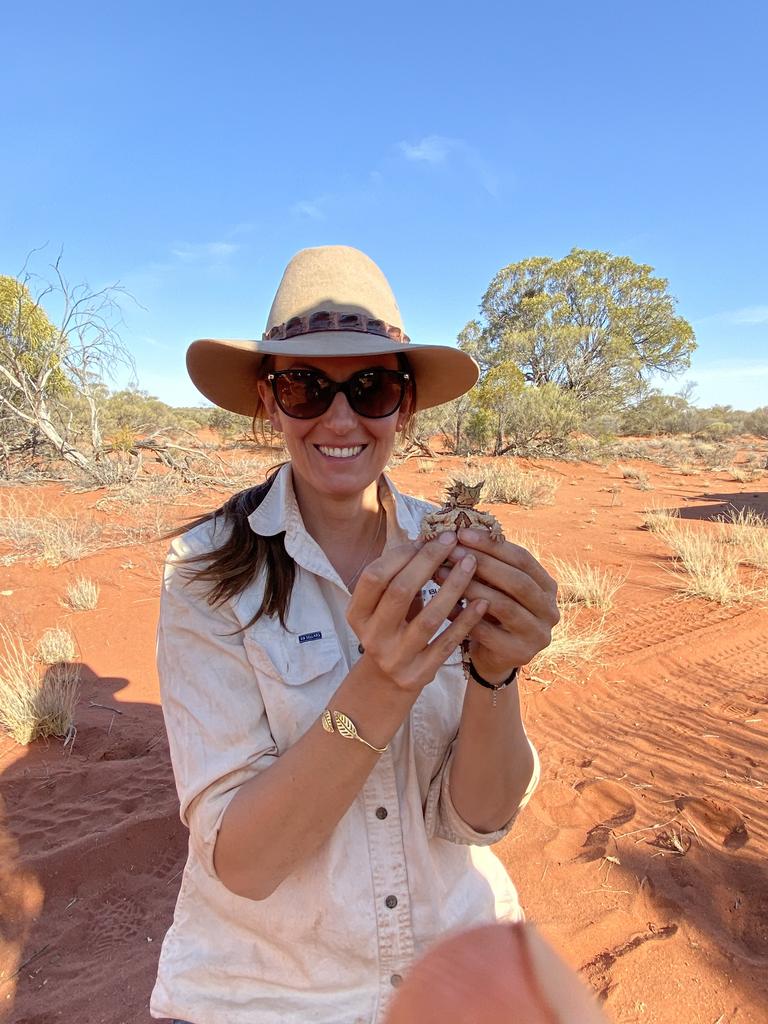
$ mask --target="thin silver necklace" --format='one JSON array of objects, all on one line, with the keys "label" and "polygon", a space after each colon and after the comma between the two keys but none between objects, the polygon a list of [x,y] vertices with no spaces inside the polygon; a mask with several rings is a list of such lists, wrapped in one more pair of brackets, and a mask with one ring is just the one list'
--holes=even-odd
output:
[{"label": "thin silver necklace", "polygon": [[372,542],[371,542],[359,567],[355,573],[345,584],[348,590],[350,590],[368,563],[369,558],[375,547],[380,535],[382,524],[384,520],[383,508],[380,504],[379,509],[379,520],[377,530]]}]

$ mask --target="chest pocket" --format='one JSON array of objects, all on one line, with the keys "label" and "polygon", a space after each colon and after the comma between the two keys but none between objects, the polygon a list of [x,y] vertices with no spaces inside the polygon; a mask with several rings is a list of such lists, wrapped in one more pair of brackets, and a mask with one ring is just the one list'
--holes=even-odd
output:
[{"label": "chest pocket", "polygon": [[244,642],[247,655],[256,672],[272,735],[280,753],[295,743],[311,726],[321,714],[347,672],[336,632],[323,630],[321,636],[316,638],[310,633],[302,643],[299,635],[287,632],[280,628],[258,628],[258,624],[244,633]]},{"label": "chest pocket", "polygon": [[436,675],[435,679],[423,689],[412,709],[412,722],[414,739],[417,751],[440,760],[446,749],[457,733],[461,716],[465,689],[465,684],[461,660],[461,652],[458,647],[448,658]]}]

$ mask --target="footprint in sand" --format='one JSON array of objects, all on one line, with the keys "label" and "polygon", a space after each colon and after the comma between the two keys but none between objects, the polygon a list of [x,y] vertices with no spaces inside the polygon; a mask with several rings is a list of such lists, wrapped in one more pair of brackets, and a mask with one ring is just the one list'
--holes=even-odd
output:
[{"label": "footprint in sand", "polygon": [[535,814],[544,822],[560,829],[558,836],[546,846],[548,857],[559,861],[577,856],[587,860],[595,860],[605,856],[612,841],[612,830],[625,824],[635,816],[637,808],[633,794],[618,783],[607,779],[570,786],[557,782],[544,783],[537,795]]},{"label": "footprint in sand", "polygon": [[708,798],[682,797],[676,800],[675,804],[678,810],[685,813],[696,827],[699,828],[722,845],[730,849],[739,849],[749,841],[749,834],[743,819],[735,809],[724,806]]}]

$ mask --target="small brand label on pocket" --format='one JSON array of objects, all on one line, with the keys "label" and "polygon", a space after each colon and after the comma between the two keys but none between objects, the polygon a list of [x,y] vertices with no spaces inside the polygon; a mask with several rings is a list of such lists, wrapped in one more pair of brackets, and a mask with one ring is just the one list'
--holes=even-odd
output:
[{"label": "small brand label on pocket", "polygon": [[316,631],[311,633],[303,634],[299,635],[298,642],[301,644],[312,641],[317,640],[322,638],[322,631]]}]

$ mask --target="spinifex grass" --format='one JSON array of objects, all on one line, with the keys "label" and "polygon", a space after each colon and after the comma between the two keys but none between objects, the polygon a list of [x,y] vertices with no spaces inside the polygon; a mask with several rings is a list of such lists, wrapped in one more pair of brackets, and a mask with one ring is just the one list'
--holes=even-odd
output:
[{"label": "spinifex grass", "polygon": [[717,536],[678,522],[666,532],[663,539],[673,549],[678,567],[684,571],[677,573],[686,596],[699,597],[725,605],[742,601],[747,595],[746,589],[739,580],[739,552],[733,547],[720,543]]},{"label": "spinifex grass", "polygon": [[41,676],[39,665],[28,651],[21,638],[0,626],[0,724],[17,743],[26,745],[38,738],[50,736],[66,737],[74,725],[74,715],[79,693],[79,664],[61,663],[47,668]]},{"label": "spinifex grass", "polygon": [[24,509],[15,498],[7,496],[0,507],[0,541],[10,545],[18,555],[37,557],[49,565],[57,566],[67,561],[77,560],[101,547],[101,528],[98,523],[50,510],[41,510],[34,514]]},{"label": "spinifex grass", "polygon": [[562,604],[581,604],[587,607],[600,609],[606,611],[612,607],[614,597],[625,581],[626,577],[577,560],[571,562],[554,558],[551,562],[551,572],[558,584],[558,598]]},{"label": "spinifex grass", "polygon": [[98,584],[84,577],[79,577],[67,587],[66,598],[66,603],[75,610],[91,610],[95,608],[98,602],[100,589]]},{"label": "spinifex grass", "polygon": [[52,665],[57,663],[73,661],[76,657],[77,650],[74,638],[68,630],[58,627],[53,627],[46,630],[41,637],[35,650],[35,656],[37,660],[45,664]]},{"label": "spinifex grass", "polygon": [[731,509],[718,519],[722,525],[721,540],[738,548],[740,560],[761,570],[768,570],[768,520],[752,509]]},{"label": "spinifex grass", "polygon": [[532,507],[553,504],[558,482],[554,478],[546,473],[522,470],[510,461],[501,463],[487,468],[484,475],[485,482],[480,501],[520,504],[524,507]]}]

